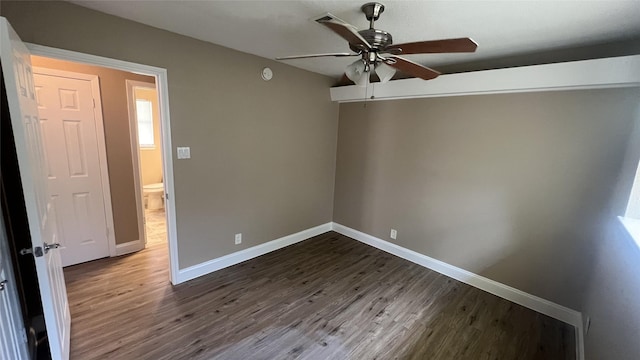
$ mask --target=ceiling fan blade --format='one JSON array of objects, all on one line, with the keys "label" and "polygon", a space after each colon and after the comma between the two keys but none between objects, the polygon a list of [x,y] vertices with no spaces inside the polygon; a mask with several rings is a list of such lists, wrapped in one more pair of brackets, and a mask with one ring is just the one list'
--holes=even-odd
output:
[{"label": "ceiling fan blade", "polygon": [[298,59],[305,58],[328,57],[341,57],[360,56],[360,54],[355,53],[326,53],[322,54],[318,54],[298,55],[279,57],[274,58],[277,60],[279,60]]},{"label": "ceiling fan blade", "polygon": [[401,57],[390,55],[384,61],[384,63],[414,77],[420,78],[426,80],[430,80],[435,78],[439,76],[440,72],[421,65]]},{"label": "ceiling fan blade", "polygon": [[334,18],[324,18],[315,21],[327,27],[346,40],[352,44],[358,44],[362,46],[367,49],[371,49],[371,45],[358,33],[356,28],[352,25],[345,23]]},{"label": "ceiling fan blade", "polygon": [[450,53],[471,52],[475,52],[478,45],[471,38],[457,38],[453,39],[449,39],[425,41],[413,42],[409,43],[393,44],[386,47],[383,51],[394,54],[400,54],[404,55],[411,54],[436,53]]}]

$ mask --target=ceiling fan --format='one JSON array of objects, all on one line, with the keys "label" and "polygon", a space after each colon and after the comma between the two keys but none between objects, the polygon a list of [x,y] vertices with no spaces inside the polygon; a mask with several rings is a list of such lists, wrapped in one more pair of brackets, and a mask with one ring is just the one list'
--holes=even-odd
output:
[{"label": "ceiling fan", "polygon": [[343,57],[358,56],[362,58],[346,67],[345,76],[358,85],[366,85],[371,73],[375,72],[381,82],[388,82],[398,70],[410,76],[427,80],[433,79],[441,74],[437,71],[416,63],[398,55],[437,53],[456,53],[475,52],[477,45],[471,38],[460,38],[393,44],[392,37],[389,32],[374,28],[374,24],[385,9],[385,5],[375,2],[371,2],[363,5],[361,9],[369,22],[369,28],[358,31],[356,27],[345,22],[329,14],[315,21],[329,28],[348,42],[350,49],[355,53],[329,53],[279,57],[275,60],[282,60],[323,57]]}]

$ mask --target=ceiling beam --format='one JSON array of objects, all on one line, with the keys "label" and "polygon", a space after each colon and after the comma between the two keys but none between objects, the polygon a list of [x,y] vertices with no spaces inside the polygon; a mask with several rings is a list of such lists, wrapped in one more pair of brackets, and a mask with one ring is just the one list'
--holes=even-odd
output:
[{"label": "ceiling beam", "polygon": [[[374,83],[367,86],[366,91],[367,101],[453,96],[511,93],[565,90],[625,87],[640,87],[640,55],[626,56],[509,68],[442,75],[433,80],[407,79],[391,81],[385,84]],[[341,102],[356,102],[365,100],[365,87],[353,85],[352,86],[332,87],[330,91],[332,101]]]}]

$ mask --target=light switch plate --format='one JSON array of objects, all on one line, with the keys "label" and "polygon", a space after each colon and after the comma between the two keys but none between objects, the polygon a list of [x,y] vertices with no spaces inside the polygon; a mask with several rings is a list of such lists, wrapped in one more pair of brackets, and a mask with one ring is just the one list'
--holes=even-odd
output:
[{"label": "light switch plate", "polygon": [[190,147],[177,147],[177,158],[180,159],[190,159]]}]

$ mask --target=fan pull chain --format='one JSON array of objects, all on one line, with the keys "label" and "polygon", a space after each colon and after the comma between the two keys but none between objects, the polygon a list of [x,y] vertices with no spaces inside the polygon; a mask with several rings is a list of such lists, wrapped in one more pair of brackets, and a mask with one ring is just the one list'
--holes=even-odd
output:
[{"label": "fan pull chain", "polygon": [[367,94],[369,82],[370,80],[368,75],[366,78],[365,84],[364,95],[364,108],[368,107],[367,106]]},{"label": "fan pull chain", "polygon": [[371,100],[375,99],[375,83],[372,82],[368,84],[372,85],[371,86],[372,91],[371,92],[371,96],[369,97],[367,93],[368,87],[368,86],[365,87],[364,104],[364,108],[366,108],[368,99],[372,99]]}]

